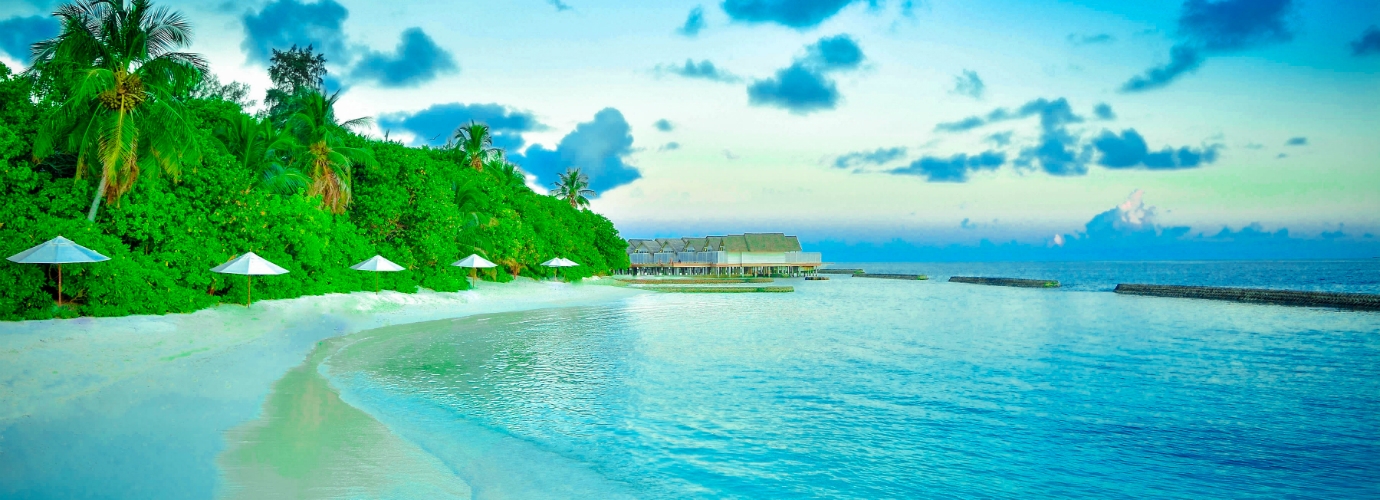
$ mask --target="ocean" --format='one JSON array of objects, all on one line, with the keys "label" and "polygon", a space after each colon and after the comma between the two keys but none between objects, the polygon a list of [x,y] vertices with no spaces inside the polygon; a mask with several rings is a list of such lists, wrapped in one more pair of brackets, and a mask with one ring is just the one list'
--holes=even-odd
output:
[{"label": "ocean", "polygon": [[[835,267],[928,274],[930,282],[834,277],[830,281],[777,280],[796,288],[790,294],[642,294],[607,305],[471,317],[370,330],[339,339],[317,370],[350,403],[466,482],[476,498],[1376,498],[1380,490],[1380,313],[1119,295],[1109,292],[1119,282],[1237,286],[1380,293],[1380,260],[1326,262],[1032,263],[839,263]],[[946,283],[950,274],[1057,279],[1061,289],[1026,289]]]}]

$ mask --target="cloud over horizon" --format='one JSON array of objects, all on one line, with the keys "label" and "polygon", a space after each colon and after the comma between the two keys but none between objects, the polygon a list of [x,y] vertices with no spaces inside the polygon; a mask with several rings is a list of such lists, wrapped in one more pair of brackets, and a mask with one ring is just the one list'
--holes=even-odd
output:
[{"label": "cloud over horizon", "polygon": [[16,16],[0,21],[0,51],[23,63],[29,63],[31,58],[30,45],[36,42],[54,37],[59,34],[61,26],[57,20],[48,16],[32,16],[24,17]]},{"label": "cloud over horizon", "polygon": [[963,95],[977,99],[981,99],[985,90],[985,84],[975,71],[968,70],[964,70],[961,74],[955,77],[955,86],[950,92],[954,94]]},{"label": "cloud over horizon", "polygon": [[[939,133],[958,133],[971,131],[991,124],[1038,116],[1040,131],[1036,142],[1020,148],[1011,163],[1019,169],[1038,169],[1053,176],[1079,176],[1087,174],[1089,165],[1097,155],[1097,164],[1110,169],[1176,170],[1194,168],[1217,161],[1222,144],[1214,144],[1197,147],[1183,146],[1176,148],[1168,146],[1152,152],[1143,137],[1135,129],[1127,128],[1119,134],[1106,130],[1086,143],[1082,131],[1070,130],[1070,125],[1085,123],[1087,118],[1076,114],[1066,98],[1053,99],[1039,98],[1027,102],[1014,110],[1002,106],[982,115],[974,115],[952,122],[941,122],[933,130]],[[921,175],[932,181],[967,182],[969,172],[1000,168],[1006,161],[996,162],[995,150],[975,155],[957,155],[949,158],[929,157],[918,160],[909,167],[890,171],[899,174]],[[1001,148],[1007,148],[1012,142],[1013,131],[988,134],[983,140]],[[1109,104],[1100,103],[1093,107],[1093,115],[1100,120],[1112,120],[1117,117]]]},{"label": "cloud over horizon", "polygon": [[1101,154],[1099,165],[1115,169],[1126,169],[1142,167],[1152,170],[1168,170],[1193,168],[1215,162],[1217,158],[1217,145],[1200,148],[1182,147],[1177,149],[1167,146],[1157,152],[1151,152],[1142,136],[1135,129],[1125,129],[1118,135],[1106,129],[1093,141],[1093,145]]},{"label": "cloud over horizon", "polygon": [[1170,62],[1149,69],[1125,82],[1120,89],[1124,92],[1140,92],[1164,87],[1182,76],[1199,68],[1208,54],[1221,54],[1239,51],[1264,45],[1292,41],[1294,34],[1286,19],[1293,9],[1292,0],[1184,0],[1178,20],[1177,36],[1181,41],[1170,49]]},{"label": "cloud over horizon", "polygon": [[721,5],[726,14],[733,20],[751,24],[772,23],[799,30],[812,28],[839,13],[842,9],[859,0],[725,0]]},{"label": "cloud over horizon", "polygon": [[1090,34],[1075,34],[1071,33],[1066,38],[1072,45],[1082,45],[1105,44],[1112,43],[1116,39],[1111,35],[1106,33]]},{"label": "cloud over horizon", "polygon": [[926,156],[916,160],[907,166],[889,170],[888,173],[902,175],[911,175],[923,177],[930,182],[966,182],[969,178],[970,173],[995,170],[1006,163],[1006,154],[995,151],[987,151],[976,155],[959,154],[946,158]]},{"label": "cloud over horizon", "polygon": [[785,109],[794,114],[802,115],[835,108],[841,97],[836,84],[827,73],[856,70],[866,58],[855,40],[846,33],[834,36],[822,38],[808,47],[806,55],[798,58],[788,67],[778,70],[773,77],[754,81],[748,88],[749,103],[758,106],[770,106]]},{"label": "cloud over horizon", "polygon": [[725,83],[734,83],[742,80],[738,77],[716,66],[709,60],[701,60],[698,64],[692,59],[687,59],[683,65],[658,65],[657,72],[667,72],[687,78],[702,79]]},{"label": "cloud over horizon", "polygon": [[578,124],[574,130],[562,138],[554,150],[548,149],[538,144],[530,147],[521,155],[509,154],[510,158],[527,172],[535,175],[541,184],[548,185],[556,182],[558,174],[564,173],[567,168],[579,168],[590,178],[590,188],[596,191],[596,197],[608,190],[631,182],[641,177],[640,171],[635,167],[626,163],[627,158],[632,152],[633,139],[629,125],[620,111],[610,107],[599,111],[591,121]]},{"label": "cloud over horizon", "polygon": [[1380,54],[1380,27],[1373,25],[1367,28],[1358,39],[1349,43],[1353,56],[1358,57]]},{"label": "cloud over horizon", "polygon": [[348,9],[333,0],[320,0],[314,3],[305,3],[294,0],[276,0],[265,5],[256,13],[251,11],[243,14],[242,21],[246,36],[241,46],[249,61],[269,65],[273,49],[284,50],[294,45],[301,47],[312,46],[327,57],[328,63],[343,65],[352,59],[346,48],[346,37],[343,31],[343,24],[349,14]]},{"label": "cloud over horizon", "polygon": [[[1285,226],[1269,231],[1259,222],[1253,222],[1236,229],[1224,225],[1217,229],[1206,229],[1196,233],[1190,226],[1168,226],[1159,224],[1157,207],[1146,205],[1144,190],[1136,189],[1120,204],[1094,215],[1076,231],[1056,233],[1044,241],[995,243],[985,238],[975,244],[918,244],[895,238],[881,244],[865,242],[849,243],[827,238],[801,239],[807,250],[824,252],[828,260],[845,262],[1052,261],[1087,260],[1122,261],[1169,260],[1315,259],[1322,258],[1348,259],[1369,258],[1380,253],[1380,242],[1371,234],[1347,234],[1341,224],[1333,231],[1324,231],[1316,237],[1297,237]],[[958,224],[962,230],[971,231],[982,227],[966,218]]]},{"label": "cloud over horizon", "polygon": [[697,6],[688,13],[686,21],[683,24],[677,31],[681,35],[692,38],[696,36],[706,27],[706,23],[704,19],[704,11],[702,6]]},{"label": "cloud over horizon", "polygon": [[472,121],[488,124],[495,146],[516,154],[525,144],[522,134],[526,132],[544,130],[548,127],[539,122],[534,114],[494,103],[478,104],[447,103],[433,105],[420,111],[391,113],[380,116],[378,122],[380,127],[386,130],[396,128],[412,133],[415,139],[411,142],[415,145],[427,144],[434,146],[445,144],[457,128]]},{"label": "cloud over horizon", "polygon": [[879,148],[873,151],[864,151],[847,153],[836,158],[833,164],[835,168],[849,168],[866,164],[873,165],[882,165],[899,159],[906,156],[907,148],[903,147],[896,147],[892,148]]},{"label": "cloud over horizon", "polygon": [[1101,120],[1113,120],[1117,117],[1111,106],[1106,103],[1099,103],[1094,108],[1094,115]]},{"label": "cloud over horizon", "polygon": [[369,51],[355,66],[349,74],[354,78],[374,81],[384,87],[413,87],[432,80],[441,74],[458,72],[459,68],[451,54],[439,46],[419,28],[413,26],[402,33],[400,43],[393,54]]}]

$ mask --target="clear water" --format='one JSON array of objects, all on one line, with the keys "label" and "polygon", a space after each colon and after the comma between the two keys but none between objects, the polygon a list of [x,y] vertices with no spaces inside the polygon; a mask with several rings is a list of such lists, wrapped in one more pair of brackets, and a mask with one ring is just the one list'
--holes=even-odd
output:
[{"label": "clear water", "polygon": [[1108,262],[951,263],[839,263],[830,265],[836,268],[861,268],[874,273],[926,274],[932,280],[944,281],[953,276],[977,276],[1059,280],[1064,290],[1111,291],[1118,283],[1244,287],[1337,292],[1380,293],[1380,259],[1354,261],[1286,261]]},{"label": "clear water", "polygon": [[867,265],[870,271],[1053,278],[1072,285],[1063,291],[837,277],[827,282],[784,280],[798,289],[794,294],[645,294],[615,305],[428,323],[363,333],[324,367],[346,398],[439,458],[471,484],[475,498],[639,497],[646,498],[972,498],[977,497],[1380,498],[1380,314],[1118,295],[1102,291],[1118,280],[1373,291],[1380,263],[1364,261],[1345,263],[1227,263],[1075,264]]}]

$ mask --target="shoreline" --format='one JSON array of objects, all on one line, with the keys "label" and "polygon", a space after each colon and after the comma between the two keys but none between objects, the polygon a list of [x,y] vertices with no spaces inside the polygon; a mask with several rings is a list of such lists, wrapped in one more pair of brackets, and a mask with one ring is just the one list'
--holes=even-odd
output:
[{"label": "shoreline", "polygon": [[[483,339],[560,317],[580,314],[587,306],[493,313],[376,328],[320,341],[307,359],[274,385],[260,417],[226,432],[230,446],[216,458],[224,477],[220,498],[277,498],[290,491],[292,498],[520,498],[637,498],[623,483],[611,481],[581,463],[527,441],[454,414],[421,395],[395,392],[365,374],[376,370],[409,372],[409,368],[392,364],[398,360],[433,367],[450,359],[427,346],[446,345],[445,352],[457,352],[462,366],[495,355]],[[453,344],[459,337],[473,341]]]},{"label": "shoreline", "polygon": [[574,284],[520,280],[504,284],[482,283],[474,290],[452,293],[420,292],[412,295],[394,292],[338,294],[259,302],[252,308],[223,306],[187,314],[0,323],[0,447],[0,494],[74,497],[107,495],[119,491],[122,496],[205,497],[221,494],[222,479],[215,458],[228,447],[226,431],[260,418],[273,385],[304,363],[319,341],[381,327],[484,314],[611,303],[646,292],[599,283]]}]

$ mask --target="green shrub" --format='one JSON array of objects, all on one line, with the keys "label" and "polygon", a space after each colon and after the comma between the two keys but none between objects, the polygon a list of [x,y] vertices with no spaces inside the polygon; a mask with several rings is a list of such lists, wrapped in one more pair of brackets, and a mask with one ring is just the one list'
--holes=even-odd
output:
[{"label": "green shrub", "polygon": [[467,289],[469,269],[451,267],[449,263],[475,252],[501,265],[494,274],[499,282],[511,281],[513,274],[546,279],[554,274],[537,264],[552,257],[563,256],[583,264],[564,273],[573,280],[627,266],[624,241],[608,219],[486,172],[460,165],[441,151],[351,136],[349,145],[369,148],[379,163],[377,168],[355,167],[353,203],[345,214],[334,215],[319,208],[320,201],[297,194],[276,194],[262,187],[261,173],[250,170],[210,133],[219,122],[242,115],[239,105],[216,98],[187,101],[203,156],[199,164],[185,165],[179,179],[144,172],[132,191],[114,204],[103,206],[94,225],[84,220],[94,189],[93,178],[75,179],[74,158],[55,155],[37,166],[31,162],[35,124],[52,107],[43,96],[33,96],[29,84],[0,65],[0,255],[6,257],[61,234],[112,259],[103,263],[63,265],[63,291],[73,304],[60,309],[53,306],[56,283],[52,266],[0,263],[0,320],[188,312],[225,302],[243,303],[247,289],[244,277],[211,273],[210,269],[250,250],[290,271],[286,275],[254,278],[255,299],[283,298],[374,289],[375,274],[351,270],[347,267],[380,253],[408,270],[377,275],[381,288],[414,293],[421,287],[444,292]]}]

